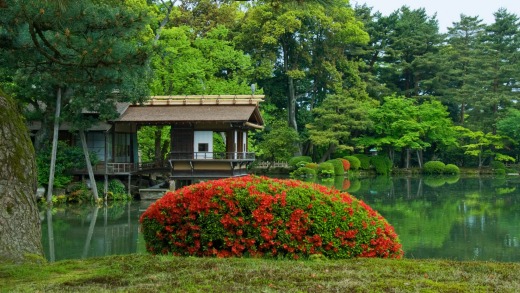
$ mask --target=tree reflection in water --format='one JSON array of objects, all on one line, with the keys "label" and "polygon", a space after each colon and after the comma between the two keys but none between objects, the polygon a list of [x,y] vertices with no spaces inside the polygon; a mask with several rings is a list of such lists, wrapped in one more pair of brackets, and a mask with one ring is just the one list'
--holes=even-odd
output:
[{"label": "tree reflection in water", "polygon": [[[399,235],[405,251],[405,258],[432,258],[462,260],[471,260],[520,261],[520,176],[500,178],[417,177],[384,177],[344,179],[340,177],[327,180],[322,184],[339,189],[343,189],[364,201],[378,211],[392,224]],[[42,210],[42,234],[46,257],[51,261],[109,255],[114,254],[145,253],[143,241],[138,232],[138,218],[151,202],[134,202],[98,207],[87,206],[81,207],[75,206],[64,208],[56,208],[52,211]]]}]

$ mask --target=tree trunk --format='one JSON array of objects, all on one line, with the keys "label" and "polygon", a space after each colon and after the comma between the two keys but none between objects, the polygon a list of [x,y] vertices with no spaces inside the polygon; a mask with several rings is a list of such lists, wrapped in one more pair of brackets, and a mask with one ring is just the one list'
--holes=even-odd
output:
[{"label": "tree trunk", "polygon": [[53,135],[52,148],[49,176],[47,195],[47,203],[52,204],[52,198],[54,181],[54,177],[56,160],[57,146],[58,142],[59,126],[59,122],[61,107],[61,92],[62,90],[60,86],[57,91],[56,101],[56,105]]},{"label": "tree trunk", "polygon": [[25,262],[34,260],[34,256],[43,257],[43,250],[41,242],[41,230],[39,214],[35,198],[37,183],[35,156],[27,128],[18,112],[12,99],[0,95],[0,140],[0,262]]},{"label": "tree trunk", "polygon": [[[282,48],[283,52],[284,64],[284,69],[287,79],[287,83],[288,93],[287,100],[288,122],[288,126],[292,128],[298,133],[298,128],[296,120],[296,97],[294,85],[294,79],[288,74],[290,69],[289,62],[290,62],[289,57],[289,49],[287,45],[283,44]],[[301,156],[301,146],[297,143],[297,150],[294,156]]]},{"label": "tree trunk", "polygon": [[406,169],[410,168],[410,156],[411,158],[410,152],[410,148],[406,148],[406,159],[405,168],[408,168]]},{"label": "tree trunk", "polygon": [[331,143],[328,148],[324,155],[322,157],[319,162],[321,163],[328,159],[331,154],[335,151],[336,147],[336,145]]},{"label": "tree trunk", "polygon": [[422,168],[423,163],[422,165],[423,160],[422,155],[422,150],[416,150],[416,152],[419,168]]},{"label": "tree trunk", "polygon": [[79,133],[82,146],[89,176],[90,184],[91,189],[93,194],[93,198],[96,203],[99,199],[97,188],[97,186],[93,172],[92,165],[90,159],[87,145],[84,131],[80,129]]}]

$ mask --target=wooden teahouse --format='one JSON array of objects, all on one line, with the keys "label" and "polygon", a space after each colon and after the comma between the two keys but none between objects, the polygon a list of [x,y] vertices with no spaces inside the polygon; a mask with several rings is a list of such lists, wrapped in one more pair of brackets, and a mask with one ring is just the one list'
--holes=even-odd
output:
[{"label": "wooden teahouse", "polygon": [[[255,154],[248,151],[247,134],[251,129],[263,129],[263,121],[259,109],[259,103],[263,100],[263,96],[229,95],[214,95],[210,96],[155,96],[143,105],[129,105],[116,120],[110,122],[112,126],[109,134],[112,138],[106,140],[108,149],[112,154],[105,163],[106,174],[147,172],[155,168],[169,168],[173,179],[182,179],[186,180],[240,176],[247,174],[247,166],[255,160]],[[164,164],[156,162],[138,162],[137,130],[144,125],[171,125],[171,141],[169,159]],[[213,141],[214,132],[225,137],[225,151],[218,152],[214,150]]]}]

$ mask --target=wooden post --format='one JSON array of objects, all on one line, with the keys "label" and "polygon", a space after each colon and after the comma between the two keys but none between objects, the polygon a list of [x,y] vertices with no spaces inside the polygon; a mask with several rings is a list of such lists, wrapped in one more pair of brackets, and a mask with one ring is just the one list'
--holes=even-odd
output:
[{"label": "wooden post", "polygon": [[97,202],[99,199],[97,188],[97,186],[93,172],[92,165],[90,159],[87,145],[84,131],[80,130],[79,132],[80,138],[82,145],[83,150],[89,176],[91,189],[93,193],[94,200]]},{"label": "wooden post", "polygon": [[54,129],[52,145],[51,164],[50,166],[49,177],[47,195],[47,203],[52,204],[52,199],[54,180],[55,171],[56,157],[58,140],[59,126],[59,122],[61,107],[61,87],[59,87],[57,91],[56,102],[55,118],[54,123]]}]

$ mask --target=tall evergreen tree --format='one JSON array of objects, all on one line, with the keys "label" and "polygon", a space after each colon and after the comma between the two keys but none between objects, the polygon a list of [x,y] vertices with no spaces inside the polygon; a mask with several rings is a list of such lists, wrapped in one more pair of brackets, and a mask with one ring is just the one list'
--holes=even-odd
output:
[{"label": "tall evergreen tree", "polygon": [[[60,109],[63,103],[63,119],[72,123],[77,130],[83,130],[91,125],[92,120],[86,119],[85,112],[98,112],[100,119],[106,119],[115,115],[115,103],[121,101],[139,100],[147,95],[146,77],[151,35],[146,14],[147,5],[145,1],[136,0],[125,3],[113,0],[103,1],[84,1],[64,7],[53,1],[10,1],[7,9],[0,9],[1,48],[0,57],[14,73],[14,79],[17,85],[16,96],[19,100],[31,104],[44,116],[54,117],[55,109]],[[52,189],[52,181],[48,189]]]}]

